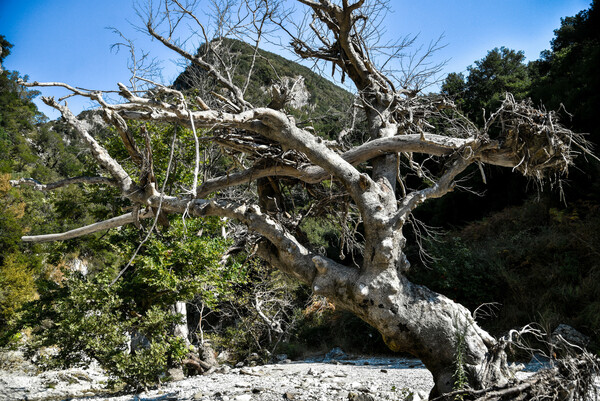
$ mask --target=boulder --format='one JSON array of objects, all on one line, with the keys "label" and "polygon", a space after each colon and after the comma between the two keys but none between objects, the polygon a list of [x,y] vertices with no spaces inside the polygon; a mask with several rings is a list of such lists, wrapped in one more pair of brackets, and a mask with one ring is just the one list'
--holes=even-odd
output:
[{"label": "boulder", "polygon": [[176,368],[172,368],[168,369],[168,374],[169,378],[173,381],[180,381],[185,379],[185,376],[182,368],[178,367],[174,367]]},{"label": "boulder", "polygon": [[571,346],[573,345],[577,347],[584,348],[589,344],[590,338],[568,325],[564,324],[560,324],[553,332],[551,336],[551,342],[553,346],[563,349],[572,348]]},{"label": "boulder", "polygon": [[365,393],[355,393],[351,392],[348,396],[348,400],[353,401],[375,401],[375,399],[372,395]]},{"label": "boulder", "polygon": [[338,359],[342,359],[346,357],[346,355],[344,351],[340,348],[339,347],[335,347],[326,354],[325,357],[326,360]]},{"label": "boulder", "polygon": [[217,360],[216,354],[214,350],[209,344],[205,343],[205,344],[199,346],[198,349],[198,354],[201,360],[212,366],[217,366],[220,364]]}]

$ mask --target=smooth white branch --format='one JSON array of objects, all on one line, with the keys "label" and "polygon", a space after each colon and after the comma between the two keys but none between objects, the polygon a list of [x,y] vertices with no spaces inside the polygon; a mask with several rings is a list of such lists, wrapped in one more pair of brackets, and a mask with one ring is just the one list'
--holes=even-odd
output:
[{"label": "smooth white branch", "polygon": [[114,159],[110,155],[88,132],[88,127],[86,123],[77,119],[66,105],[60,105],[54,98],[44,97],[41,99],[48,105],[60,111],[63,117],[71,127],[73,127],[83,142],[88,146],[97,162],[110,173],[117,182],[119,187],[124,194],[128,193],[132,190],[134,185],[132,180],[120,164]]},{"label": "smooth white branch", "polygon": [[35,243],[57,241],[75,238],[101,231],[119,227],[130,223],[134,223],[137,219],[144,219],[153,217],[153,213],[150,209],[140,212],[137,216],[133,213],[129,213],[103,221],[91,224],[86,226],[60,233],[46,234],[42,235],[26,236],[21,237],[21,241]]},{"label": "smooth white branch", "polygon": [[14,188],[22,185],[26,186],[30,186],[37,190],[44,191],[48,191],[69,185],[78,184],[96,185],[100,184],[104,185],[117,186],[117,181],[106,177],[89,177],[81,176],[61,180],[47,184],[43,184],[32,178],[21,178],[17,180],[10,180],[10,183]]},{"label": "smooth white branch", "polygon": [[[467,145],[475,142],[474,138],[455,138],[432,134],[413,134],[375,139],[340,154],[345,161],[355,166],[385,154],[394,154],[402,152],[420,153],[438,156],[446,156]],[[206,197],[211,193],[228,187],[240,185],[263,177],[289,177],[298,179],[303,182],[314,184],[332,177],[324,168],[311,164],[307,164],[296,166],[282,164],[263,168],[255,167],[207,180],[200,186],[197,197],[202,198]],[[515,157],[498,146],[487,148],[479,152],[476,159],[488,164],[506,167],[514,167],[518,162]]]}]

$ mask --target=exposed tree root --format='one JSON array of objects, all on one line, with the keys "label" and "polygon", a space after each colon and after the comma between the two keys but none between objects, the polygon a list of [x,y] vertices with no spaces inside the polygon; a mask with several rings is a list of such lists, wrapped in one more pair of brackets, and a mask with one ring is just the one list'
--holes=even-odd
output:
[{"label": "exposed tree root", "polygon": [[594,385],[594,381],[600,375],[600,359],[592,354],[585,352],[580,355],[555,361],[554,366],[539,372],[524,380],[514,380],[502,386],[494,386],[479,390],[469,389],[457,390],[436,398],[431,401],[452,401],[459,400],[463,401],[470,400],[476,401],[509,400],[521,401],[530,400],[597,400],[600,388]]},{"label": "exposed tree root", "polygon": [[186,370],[188,375],[199,375],[211,372],[215,370],[215,365],[201,359],[199,356],[192,353],[188,353],[187,357],[182,361],[182,365]]}]

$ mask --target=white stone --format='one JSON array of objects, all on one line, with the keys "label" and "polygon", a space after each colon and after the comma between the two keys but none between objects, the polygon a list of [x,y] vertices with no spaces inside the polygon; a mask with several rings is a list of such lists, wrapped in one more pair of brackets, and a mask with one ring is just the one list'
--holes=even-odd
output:
[{"label": "white stone", "polygon": [[368,286],[362,283],[360,283],[359,286],[359,290],[361,294],[362,295],[366,297],[369,293],[369,289]]}]

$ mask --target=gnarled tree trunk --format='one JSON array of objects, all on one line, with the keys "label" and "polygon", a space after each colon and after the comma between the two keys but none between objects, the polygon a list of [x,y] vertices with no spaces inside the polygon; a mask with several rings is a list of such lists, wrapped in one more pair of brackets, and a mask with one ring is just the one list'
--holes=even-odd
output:
[{"label": "gnarled tree trunk", "polygon": [[[433,376],[435,385],[431,395],[437,396],[455,389],[457,380],[456,373],[458,369],[463,369],[468,380],[468,384],[474,388],[484,388],[493,384],[504,384],[510,377],[503,350],[496,346],[496,341],[478,326],[467,309],[442,295],[434,292],[425,287],[412,283],[394,269],[389,269],[372,275],[366,274],[358,275],[356,283],[349,283],[347,293],[342,295],[337,289],[329,298],[334,300],[335,304],[346,308],[379,330],[391,350],[407,352],[421,359]],[[461,353],[462,366],[456,366],[459,361],[457,353]]]},{"label": "gnarled tree trunk", "polygon": [[[106,121],[115,126],[129,155],[141,171],[139,183],[90,135],[88,124],[77,119],[66,106],[49,97],[42,100],[60,111],[109,177],[81,177],[45,185],[26,180],[17,181],[45,191],[73,183],[114,184],[132,205],[134,212],[65,233],[22,237],[31,242],[65,239],[169,213],[196,216],[219,216],[237,221],[265,237],[259,251],[262,258],[377,328],[391,349],[409,352],[422,360],[435,378],[434,396],[452,390],[455,385],[454,373],[461,370],[473,389],[506,383],[509,376],[503,347],[477,325],[468,309],[406,278],[409,264],[403,251],[406,241],[401,230],[415,208],[429,199],[440,197],[455,188],[455,180],[469,165],[486,163],[511,168],[538,179],[551,174],[566,172],[574,157],[573,147],[586,151],[582,138],[558,124],[555,115],[515,101],[509,94],[500,108],[479,128],[469,121],[446,99],[417,95],[428,70],[419,72],[411,79],[398,80],[378,69],[369,40],[362,35],[377,31],[378,22],[369,20],[386,6],[383,2],[312,0],[299,0],[312,15],[311,36],[293,35],[291,45],[299,57],[327,63],[353,82],[357,91],[355,102],[363,121],[365,143],[344,143],[341,131],[337,141],[327,141],[295,120],[279,100],[261,108],[244,99],[245,87],[235,85],[232,72],[218,53],[220,38],[204,43],[203,52],[193,56],[170,40],[183,17],[200,24],[180,2],[167,0],[167,6],[145,15],[165,17],[147,20],[148,34],[204,71],[217,88],[202,96],[192,96],[161,85],[142,95],[119,83],[123,104],[108,104],[100,91],[88,91],[61,83],[23,83],[28,86],[57,86],[99,102]],[[160,193],[152,169],[152,148],[141,152],[127,126],[127,121],[173,123],[190,128],[198,139],[196,129],[210,130],[212,143],[246,162],[207,178],[196,187],[200,157],[196,153],[195,180],[190,194]],[[296,225],[309,210],[281,208],[285,200],[276,184],[283,177],[303,188],[327,180],[330,189],[352,209],[365,230],[353,239],[363,241],[363,250],[359,263],[345,266],[312,250],[295,235]],[[261,7],[249,7],[246,14],[255,23],[228,21],[228,31],[245,35],[253,27],[257,29],[256,50],[266,25],[273,22],[287,32],[285,17],[293,14],[277,13],[276,5],[267,0],[260,0]],[[440,158],[433,175],[412,154]],[[411,188],[399,166],[422,180]],[[233,187],[246,194],[234,201],[224,191]],[[258,180],[259,200],[245,189]],[[399,43],[391,54],[401,54],[405,43]],[[310,202],[320,201],[307,190]],[[337,200],[330,209],[340,208]],[[491,130],[497,139],[489,139]]]}]

